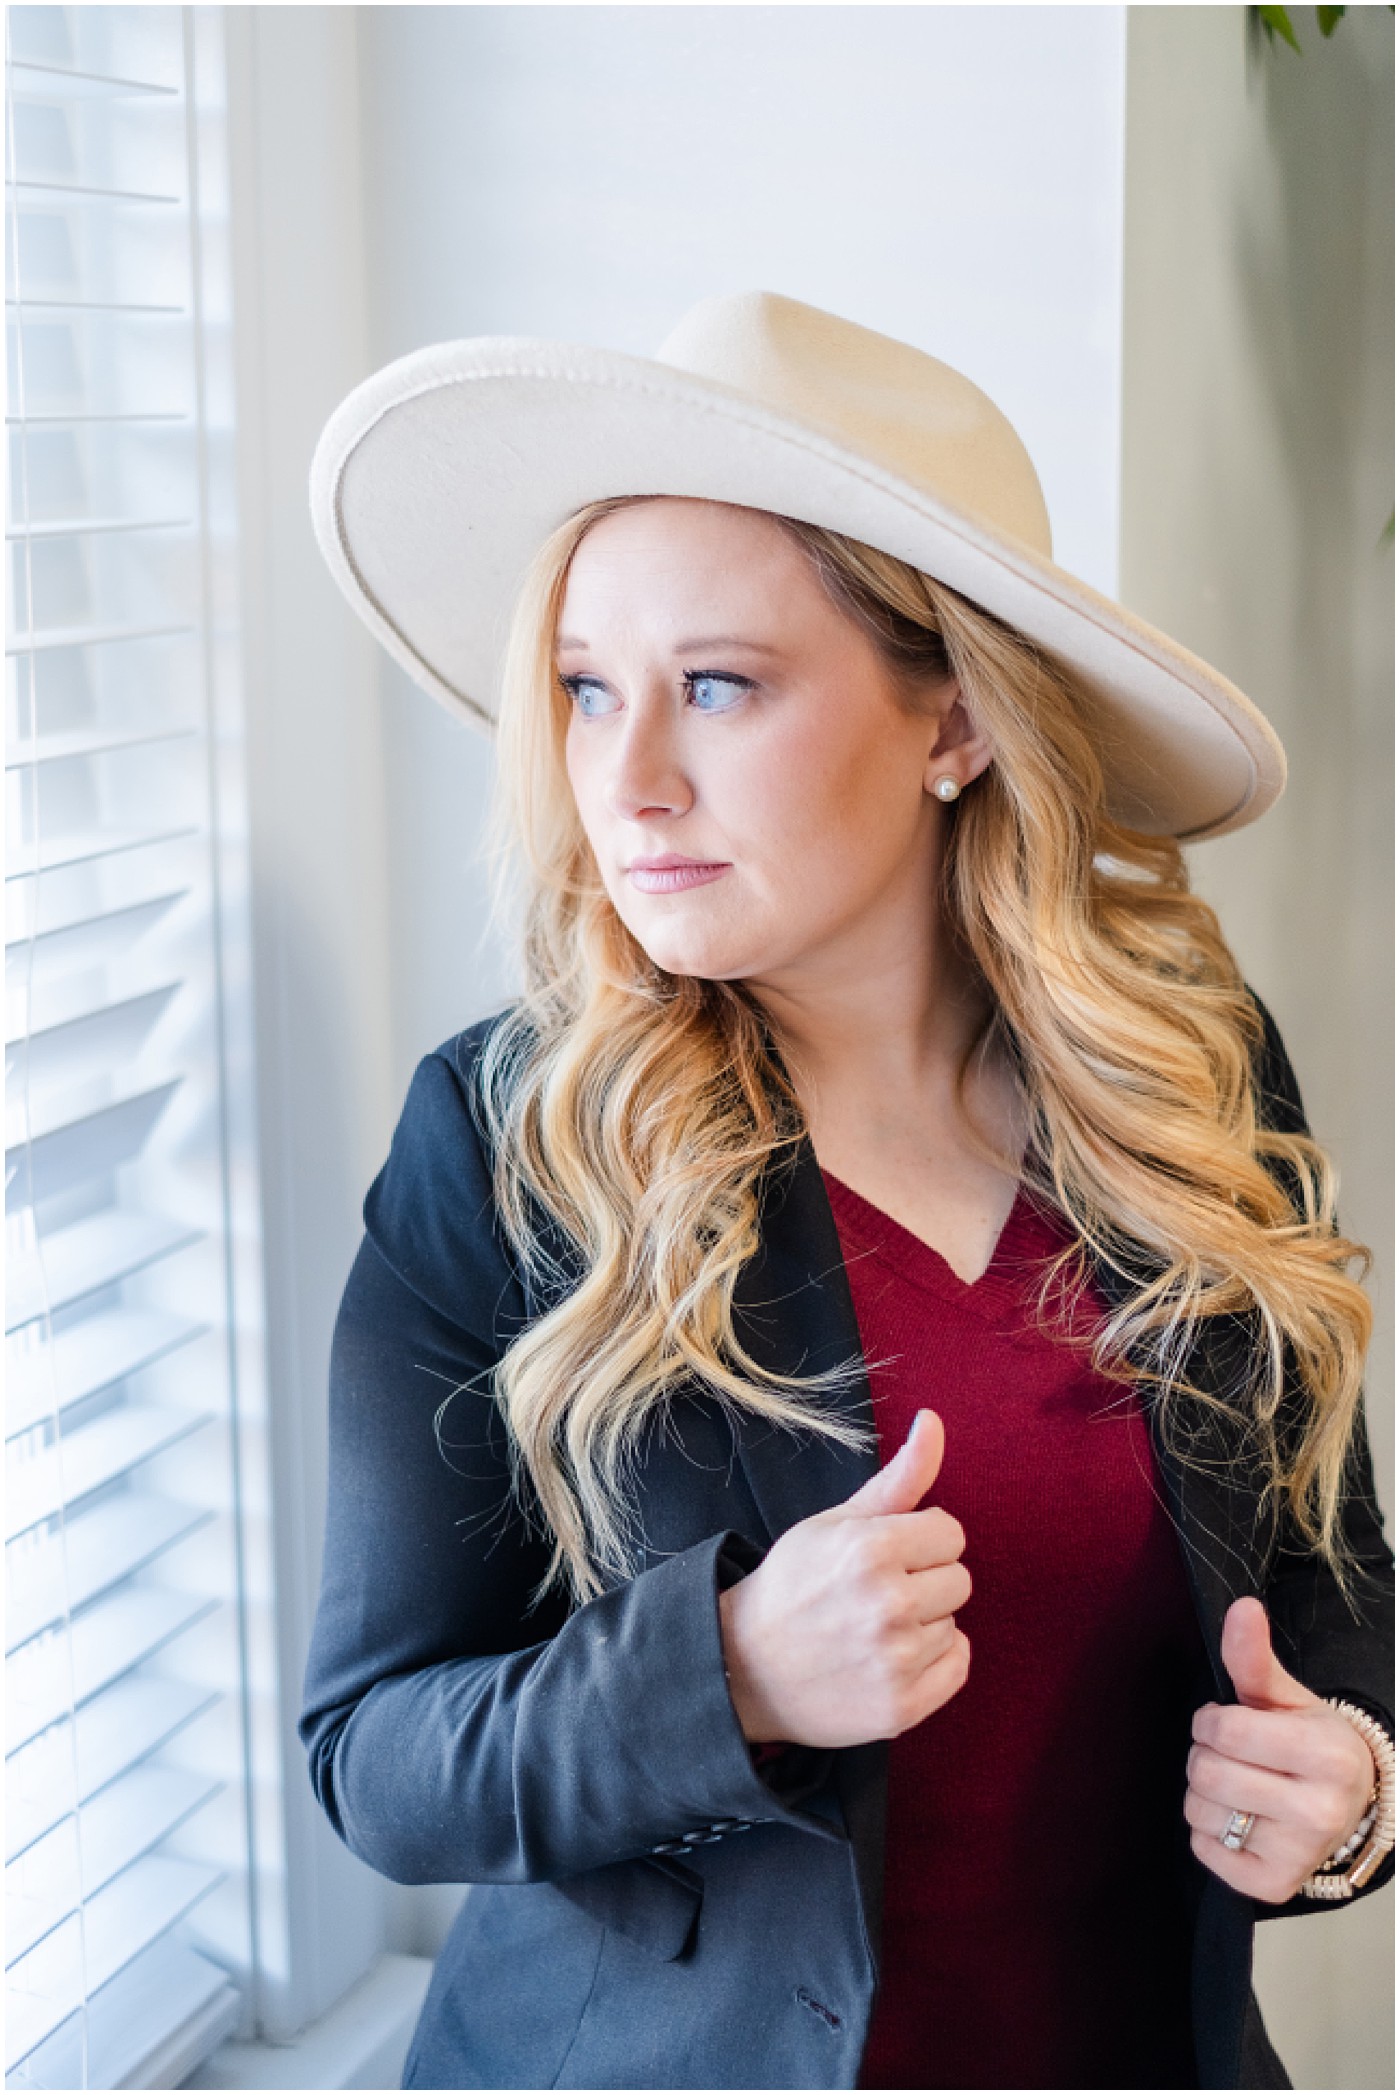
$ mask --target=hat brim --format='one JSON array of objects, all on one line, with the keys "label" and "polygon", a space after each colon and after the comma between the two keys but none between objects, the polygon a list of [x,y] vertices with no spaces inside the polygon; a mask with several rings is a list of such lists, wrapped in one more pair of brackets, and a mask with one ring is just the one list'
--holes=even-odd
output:
[{"label": "hat brim", "polygon": [[672,495],[739,503],[830,528],[902,558],[995,613],[1078,674],[1091,702],[1113,817],[1144,832],[1200,841],[1256,821],[1284,790],[1286,753],[1266,718],[1240,690],[1203,661],[1028,545],[889,472],[810,422],[781,414],[722,383],[625,353],[528,337],[484,336],[428,347],[384,367],[347,395],[325,426],[311,462],[310,496],[314,530],[334,577],[356,611],[406,673],[452,710],[491,731],[507,626],[524,571],[544,538],[583,504],[611,495]]}]

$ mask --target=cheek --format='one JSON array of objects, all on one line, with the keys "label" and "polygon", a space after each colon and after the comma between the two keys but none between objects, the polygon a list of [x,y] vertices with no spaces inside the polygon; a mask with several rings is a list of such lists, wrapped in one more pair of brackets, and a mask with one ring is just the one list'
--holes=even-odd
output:
[{"label": "cheek", "polygon": [[843,729],[775,735],[748,753],[726,781],[728,810],[740,835],[750,841],[770,878],[783,888],[816,895],[834,884],[846,888],[867,867],[873,879],[903,854],[922,805],[922,777],[916,770],[873,759],[870,736],[853,734],[844,722]]},{"label": "cheek", "polygon": [[566,775],[577,800],[580,792],[581,776],[583,769],[578,739],[572,723],[566,731],[563,744],[563,756]]},{"label": "cheek", "polygon": [[599,840],[600,792],[594,766],[589,765],[586,750],[571,727],[564,742],[564,761],[566,774],[580,821],[589,840],[596,846]]}]

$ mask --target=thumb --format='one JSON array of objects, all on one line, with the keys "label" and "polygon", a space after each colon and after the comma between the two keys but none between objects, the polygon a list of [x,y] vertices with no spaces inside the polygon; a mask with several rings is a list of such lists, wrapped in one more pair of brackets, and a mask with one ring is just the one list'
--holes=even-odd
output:
[{"label": "thumb", "polygon": [[931,1409],[918,1410],[907,1438],[896,1454],[837,1509],[840,1513],[873,1516],[914,1510],[936,1479],[942,1463],[945,1441],[942,1418]]},{"label": "thumb", "polygon": [[1257,1708],[1300,1708],[1313,1706],[1320,1698],[1286,1671],[1272,1649],[1269,1618],[1263,1602],[1252,1595],[1236,1599],[1227,1610],[1222,1627],[1221,1656],[1243,1706]]}]

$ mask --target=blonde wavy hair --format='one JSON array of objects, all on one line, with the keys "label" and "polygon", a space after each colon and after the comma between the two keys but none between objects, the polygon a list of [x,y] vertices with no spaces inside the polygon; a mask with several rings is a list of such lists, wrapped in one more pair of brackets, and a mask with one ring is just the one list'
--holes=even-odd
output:
[{"label": "blonde wavy hair", "polygon": [[[1261,1127],[1250,1070],[1265,1028],[1210,906],[1192,893],[1181,845],[1114,821],[1083,695],[1072,676],[1005,623],[912,565],[834,532],[779,516],[835,602],[865,630],[889,666],[895,703],[918,712],[951,673],[994,755],[975,787],[950,808],[941,897],[946,920],[990,992],[990,1015],[959,1072],[960,1101],[975,1056],[1003,1047],[1022,1090],[1032,1137],[1019,1175],[1071,1220],[1075,1238],[1044,1273],[1039,1313],[1056,1285],[1077,1287],[1097,1255],[1132,1283],[1126,1297],[1093,1327],[1091,1364],[1115,1382],[1154,1382],[1153,1400],[1184,1461],[1257,1465],[1258,1508],[1290,1514],[1306,1546],[1321,1550],[1347,1594],[1350,1568],[1340,1514],[1373,1311],[1350,1265],[1370,1270],[1370,1250],[1337,1233],[1335,1169],[1313,1138]],[[498,1212],[521,1268],[557,1299],[516,1337],[494,1371],[519,1500],[554,1548],[536,1599],[560,1581],[582,1602],[633,1568],[638,1535],[631,1486],[643,1434],[687,1383],[777,1428],[869,1442],[828,1400],[862,1370],[859,1358],[808,1378],[770,1373],[745,1352],[732,1321],[736,1278],[758,1244],[761,1180],[805,1135],[801,1102],[760,1008],[743,983],[671,975],[654,964],[613,909],[579,819],[563,761],[570,700],[556,679],[554,637],[574,549],[603,515],[643,497],[617,497],[583,507],[541,545],[516,602],[505,654],[496,796],[488,832],[498,915],[511,917],[524,954],[524,993],[489,1038],[479,1068],[479,1111],[491,1144]],[[1233,1316],[1249,1334],[1250,1368],[1239,1406],[1190,1384],[1182,1372],[1199,1319]],[[561,1230],[569,1255],[549,1251],[541,1220]],[[1185,1432],[1187,1398],[1200,1400],[1194,1433]]]}]

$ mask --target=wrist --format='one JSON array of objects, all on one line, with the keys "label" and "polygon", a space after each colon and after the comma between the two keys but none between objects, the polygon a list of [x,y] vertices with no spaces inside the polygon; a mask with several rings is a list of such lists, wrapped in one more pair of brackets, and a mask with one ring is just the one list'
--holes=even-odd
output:
[{"label": "wrist", "polygon": [[743,1735],[753,1749],[781,1743],[782,1728],[763,1697],[751,1658],[751,1596],[744,1592],[750,1581],[746,1577],[719,1594],[719,1617],[724,1670],[732,1704]]},{"label": "wrist", "polygon": [[1353,1831],[1299,1888],[1306,1897],[1322,1900],[1350,1898],[1367,1883],[1394,1846],[1396,1834],[1395,1797],[1395,1755],[1393,1742],[1378,1718],[1335,1695],[1327,1700],[1361,1733],[1371,1751],[1375,1777],[1369,1799]]}]

